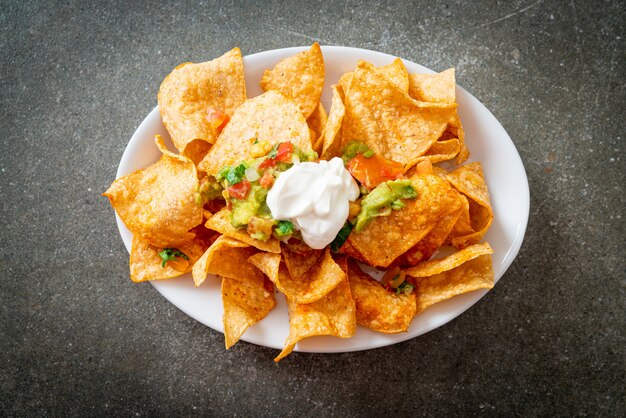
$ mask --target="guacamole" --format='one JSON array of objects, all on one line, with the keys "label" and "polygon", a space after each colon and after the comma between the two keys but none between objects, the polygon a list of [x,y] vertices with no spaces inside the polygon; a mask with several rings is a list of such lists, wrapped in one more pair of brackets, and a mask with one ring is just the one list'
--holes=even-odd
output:
[{"label": "guacamole", "polygon": [[376,217],[390,215],[392,210],[398,210],[404,207],[405,203],[401,199],[413,199],[417,197],[417,193],[413,187],[411,181],[407,179],[397,180],[387,181],[380,184],[362,199],[361,204],[361,210],[358,215],[353,229],[357,232],[361,231]]}]

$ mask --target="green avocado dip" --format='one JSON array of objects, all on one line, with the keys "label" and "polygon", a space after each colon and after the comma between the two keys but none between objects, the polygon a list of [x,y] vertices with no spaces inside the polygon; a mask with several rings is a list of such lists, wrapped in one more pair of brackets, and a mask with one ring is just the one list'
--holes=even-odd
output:
[{"label": "green avocado dip", "polygon": [[354,232],[361,232],[375,217],[386,216],[390,215],[392,210],[401,210],[406,204],[400,199],[413,199],[417,197],[417,193],[413,187],[411,181],[407,179],[382,182],[361,200],[361,209],[354,223]]}]

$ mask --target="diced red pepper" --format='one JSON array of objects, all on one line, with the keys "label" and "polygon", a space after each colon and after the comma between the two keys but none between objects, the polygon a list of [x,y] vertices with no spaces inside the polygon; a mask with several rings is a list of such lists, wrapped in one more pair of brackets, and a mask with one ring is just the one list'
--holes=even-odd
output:
[{"label": "diced red pepper", "polygon": [[207,119],[213,129],[217,130],[217,132],[221,132],[226,125],[230,119],[228,115],[216,109],[210,108],[208,111]]},{"label": "diced red pepper", "polygon": [[241,200],[245,199],[247,195],[250,190],[251,186],[250,182],[246,179],[245,179],[227,188],[228,193],[230,197]]},{"label": "diced red pepper", "polygon": [[277,160],[268,158],[259,165],[258,170],[260,170],[261,171],[266,169],[275,167],[276,163],[276,161]]},{"label": "diced red pepper", "polygon": [[260,179],[259,182],[262,187],[267,188],[271,187],[274,181],[275,180],[273,175],[266,171]]},{"label": "diced red pepper", "polygon": [[400,163],[385,159],[381,156],[377,154],[369,158],[364,157],[362,154],[358,154],[349,161],[347,166],[350,173],[366,187],[370,189],[374,188],[382,182],[401,178],[405,167]]},{"label": "diced red pepper", "polygon": [[288,142],[283,142],[279,144],[277,151],[276,160],[282,162],[287,163],[291,163],[292,159],[292,155],[294,150],[294,146],[291,142],[287,141]]}]

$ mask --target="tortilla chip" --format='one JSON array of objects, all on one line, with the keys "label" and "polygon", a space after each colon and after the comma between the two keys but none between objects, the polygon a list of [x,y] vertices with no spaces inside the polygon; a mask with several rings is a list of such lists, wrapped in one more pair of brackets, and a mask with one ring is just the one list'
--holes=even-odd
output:
[{"label": "tortilla chip", "polygon": [[314,135],[311,135],[312,140],[315,136],[316,140],[311,142],[315,143],[314,149],[318,154],[321,153],[321,149],[323,144],[323,131],[327,123],[328,116],[321,102],[320,101],[311,116],[307,119],[307,123],[309,127],[310,131],[314,132]]},{"label": "tortilla chip", "polygon": [[345,98],[345,113],[341,133],[342,148],[351,141],[362,141],[371,149],[385,158],[402,163],[408,168],[415,164],[417,158],[425,154],[435,141],[442,135],[457,105],[417,102],[398,89],[369,63],[360,62]]},{"label": "tortilla chip", "polygon": [[350,84],[351,84],[354,72],[345,72],[339,79],[337,83],[337,85],[342,88],[341,89],[344,94],[348,92]]},{"label": "tortilla chip", "polygon": [[448,256],[447,257],[425,261],[411,268],[403,270],[407,273],[406,274],[412,277],[426,277],[436,275],[453,269],[461,265],[466,262],[482,255],[493,254],[493,251],[489,244],[485,242],[485,243],[473,245]]},{"label": "tortilla chip", "polygon": [[198,169],[214,176],[223,167],[232,165],[251,158],[250,153],[251,145],[255,140],[267,142],[272,145],[281,142],[290,141],[296,146],[305,151],[312,150],[312,145],[308,125],[295,103],[276,91],[270,91],[245,102],[237,109],[215,143],[198,166]]},{"label": "tortilla chip", "polygon": [[[242,57],[239,48],[235,48],[222,56],[212,61],[201,63],[186,63],[178,66],[167,76],[161,85],[158,95],[159,110],[164,124],[169,133],[176,148],[184,155],[192,159],[200,159],[203,152],[208,151],[208,145],[215,142],[218,134],[207,119],[209,109],[215,109],[232,116],[236,108],[246,100],[246,92]],[[195,140],[199,140],[207,143],[207,145],[200,144],[190,145]]]},{"label": "tortilla chip", "polygon": [[455,113],[452,118],[449,122],[448,129],[458,138],[460,146],[459,152],[455,160],[455,164],[461,164],[466,161],[469,157],[470,153],[465,141],[465,133],[459,116],[457,111],[455,109]]},{"label": "tortilla chip", "polygon": [[316,265],[324,252],[323,250],[317,250],[309,248],[304,251],[296,251],[288,244],[286,244],[281,245],[281,250],[284,261],[290,276],[296,279],[303,277],[312,267]]},{"label": "tortilla chip", "polygon": [[342,279],[343,273],[331,257],[328,247],[319,262],[314,266],[303,276],[296,278],[291,276],[287,268],[281,263],[277,275],[273,269],[268,276],[285,296],[295,302],[305,304],[313,302],[320,299],[334,289]]},{"label": "tortilla chip", "polygon": [[455,77],[455,69],[451,68],[440,73],[432,74],[409,74],[409,95],[416,100],[426,102],[445,103],[452,104],[456,102],[455,91],[456,86]]},{"label": "tortilla chip", "polygon": [[[206,141],[198,139],[195,139],[188,143],[185,148],[183,154],[195,163],[196,167],[200,163],[211,147],[210,143]],[[199,176],[203,175],[199,171]]]},{"label": "tortilla chip", "polygon": [[397,295],[386,290],[381,283],[375,280],[361,270],[355,263],[351,262],[348,267],[350,286],[356,307],[356,313],[357,323],[379,332],[386,333],[398,333],[407,331],[416,312],[416,298],[414,293]]},{"label": "tortilla chip", "polygon": [[387,267],[397,258],[411,248],[426,236],[433,228],[439,219],[446,215],[458,211],[463,203],[458,194],[446,181],[435,175],[418,175],[411,178],[412,185],[417,193],[417,198],[404,200],[405,207],[400,210],[394,211],[388,216],[375,217],[361,232],[354,231],[349,235],[348,240],[358,253],[362,255],[368,264],[374,266]]},{"label": "tortilla chip", "polygon": [[421,312],[431,305],[465,293],[480,289],[491,289],[494,284],[494,276],[492,268],[492,260],[490,254],[484,254],[470,260],[450,270],[444,271],[441,273],[426,277],[422,277],[416,280],[417,308],[417,313]]},{"label": "tortilla chip", "polygon": [[367,262],[363,256],[363,255],[358,252],[355,247],[351,244],[349,240],[346,240],[341,248],[340,247],[339,253],[344,254],[353,258],[363,263],[367,263]]},{"label": "tortilla chip", "polygon": [[249,257],[248,262],[255,266],[262,272],[274,283],[279,282],[279,274],[281,263],[281,254],[264,252],[261,252]]},{"label": "tortilla chip", "polygon": [[135,235],[132,240],[132,244],[129,263],[131,280],[134,282],[140,282],[154,280],[163,280],[178,277],[191,271],[194,264],[202,255],[208,246],[206,242],[200,239],[196,236],[190,241],[179,246],[177,249],[189,257],[189,260],[180,260],[182,264],[169,262],[162,266],[162,259],[159,255],[163,248],[154,247],[147,242]]},{"label": "tortilla chip", "polygon": [[[469,245],[479,243],[493,221],[493,213],[490,202],[487,186],[485,182],[481,164],[478,162],[472,162],[462,166],[447,175],[446,178],[449,182],[453,186],[468,198],[468,204],[467,211],[463,211],[458,221],[460,225],[455,227],[450,235],[450,239],[453,245],[458,248],[463,248]],[[469,214],[469,229],[467,220]]]},{"label": "tortilla chip", "polygon": [[342,338],[351,338],[356,331],[356,315],[355,306],[346,274],[339,268],[341,279],[334,289],[322,298],[309,304],[300,304],[291,299],[287,298],[289,312],[290,332],[282,351],[275,359],[276,363],[292,352],[296,344],[304,338],[315,336],[326,335]]},{"label": "tortilla chip", "polygon": [[243,279],[237,279],[223,278],[221,287],[222,299],[224,308],[223,319],[225,343],[226,349],[228,349],[235,344],[249,327],[260,321],[275,307],[276,303],[273,284],[265,278],[260,280],[247,278]]},{"label": "tortilla chip", "polygon": [[332,86],[331,88],[333,93],[330,112],[326,126],[326,127],[323,133],[323,141],[322,150],[319,157],[324,160],[330,160],[332,157],[339,156],[341,152],[341,127],[345,112],[343,89],[339,86]]},{"label": "tortilla chip", "polygon": [[391,64],[377,68],[377,70],[394,85],[400,90],[404,93],[409,93],[409,75],[407,70],[401,58],[395,58]]},{"label": "tortilla chip", "polygon": [[[455,70],[452,68],[436,74],[410,74],[409,79],[409,95],[416,100],[420,101],[451,104],[456,103],[456,91]],[[456,159],[456,164],[460,164],[467,160],[469,156],[469,151],[465,143],[465,134],[456,109],[448,123],[448,128],[454,132],[454,136],[459,139],[459,152]]]},{"label": "tortilla chip", "polygon": [[[396,58],[391,64],[380,67],[375,67],[375,70],[380,73],[381,76],[390,81],[393,85],[404,93],[408,93],[409,89],[409,75],[403,62],[400,58]],[[348,91],[351,82],[355,72],[346,72],[339,79],[338,83],[342,88],[344,92]],[[364,60],[359,62],[365,62]]]},{"label": "tortilla chip", "polygon": [[445,140],[439,140],[433,143],[431,147],[424,156],[417,160],[428,159],[432,164],[450,160],[456,157],[459,153],[461,147],[460,142],[458,138],[453,138]]},{"label": "tortilla chip", "polygon": [[238,229],[232,226],[230,222],[230,212],[227,208],[223,208],[207,220],[204,226],[209,229],[214,230],[226,236],[234,238],[240,241],[255,247],[260,250],[275,253],[280,253],[280,242],[274,238],[271,238],[265,242],[253,239],[245,229]]},{"label": "tortilla chip", "polygon": [[235,279],[263,280],[263,274],[246,260],[258,251],[249,245],[227,236],[222,235],[211,245],[197,262],[193,265],[192,274],[195,285],[199,286],[205,281],[208,274],[212,274]]},{"label": "tortilla chip", "polygon": [[167,150],[161,137],[157,135],[155,142],[163,154],[158,162],[116,180],[103,195],[109,198],[111,204],[129,230],[152,245],[161,248],[175,247],[191,240],[195,235],[188,231],[202,222],[202,206],[195,203],[195,193],[199,185],[196,168],[192,161],[182,156],[174,154]]},{"label": "tortilla chip", "polygon": [[428,234],[413,247],[401,256],[399,260],[399,265],[404,266],[413,266],[424,260],[428,260],[443,244],[453,228],[462,211],[462,207],[458,210],[450,213],[442,217]]},{"label": "tortilla chip", "polygon": [[288,58],[281,61],[271,70],[266,70],[260,83],[263,91],[275,90],[280,92],[286,96],[292,98],[299,107],[305,118],[309,118],[320,101],[321,96],[324,83],[325,72],[323,56],[319,45],[316,41],[310,49]]}]

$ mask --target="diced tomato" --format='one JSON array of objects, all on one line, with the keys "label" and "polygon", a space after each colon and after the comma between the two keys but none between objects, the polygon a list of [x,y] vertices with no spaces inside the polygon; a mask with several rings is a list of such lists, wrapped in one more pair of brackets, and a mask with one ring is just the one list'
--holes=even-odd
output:
[{"label": "diced tomato", "polygon": [[369,158],[364,157],[361,153],[356,156],[349,161],[347,166],[350,173],[366,187],[370,189],[374,188],[379,184],[385,181],[397,179],[401,177],[405,167],[400,163],[385,159],[381,156],[377,154]]},{"label": "diced tomato", "polygon": [[245,199],[247,195],[250,190],[251,186],[250,182],[246,178],[241,181],[233,185],[228,187],[227,189],[229,196],[241,200]]},{"label": "diced tomato", "polygon": [[228,115],[216,109],[210,108],[208,111],[207,119],[212,127],[220,133],[226,125],[230,119]]},{"label": "diced tomato", "polygon": [[271,186],[275,180],[273,175],[266,171],[260,179],[259,182],[262,187],[267,188],[271,187]]},{"label": "diced tomato", "polygon": [[276,163],[276,161],[277,160],[268,158],[259,165],[258,170],[260,170],[261,171],[266,169],[275,167]]},{"label": "diced tomato", "polygon": [[294,148],[293,144],[288,141],[287,142],[283,142],[279,144],[277,151],[276,160],[282,162],[287,163],[291,163],[292,159],[292,156]]}]

